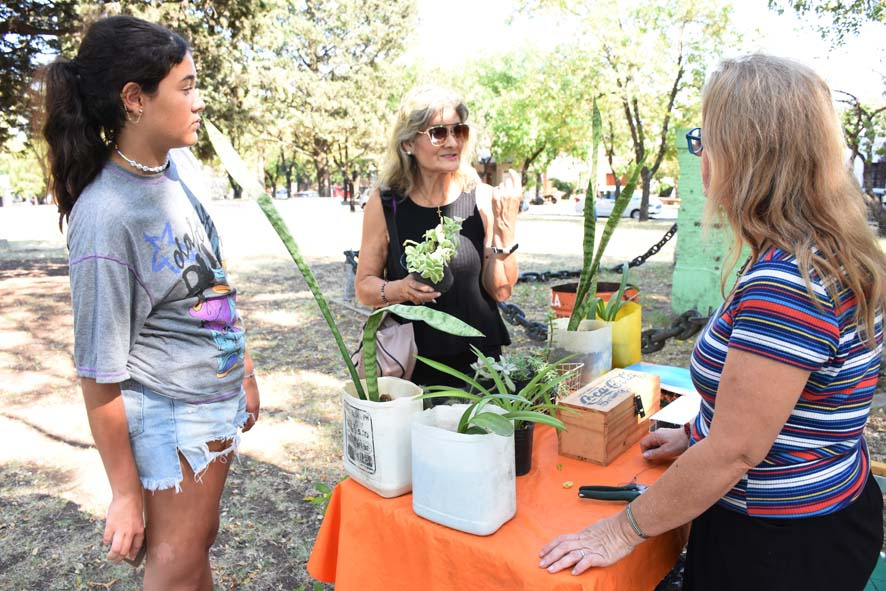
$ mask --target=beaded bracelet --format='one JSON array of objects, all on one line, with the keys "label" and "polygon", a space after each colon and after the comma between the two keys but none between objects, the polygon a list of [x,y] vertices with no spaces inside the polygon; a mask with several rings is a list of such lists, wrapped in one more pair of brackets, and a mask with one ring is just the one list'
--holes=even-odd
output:
[{"label": "beaded bracelet", "polygon": [[649,536],[643,532],[637,523],[633,515],[631,504],[630,502],[626,507],[625,512],[629,522],[634,532],[641,538],[645,540],[649,538]]},{"label": "beaded bracelet", "polygon": [[243,378],[244,380],[255,377],[255,372],[254,370],[244,375]]},{"label": "beaded bracelet", "polygon": [[386,296],[385,292],[385,288],[388,282],[387,281],[383,281],[380,288],[380,293],[382,301],[384,305],[388,305],[390,303]]}]

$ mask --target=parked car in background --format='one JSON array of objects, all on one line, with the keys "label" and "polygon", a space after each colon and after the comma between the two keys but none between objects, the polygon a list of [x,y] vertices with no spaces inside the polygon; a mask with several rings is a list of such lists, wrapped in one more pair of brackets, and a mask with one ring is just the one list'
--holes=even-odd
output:
[{"label": "parked car in background", "polygon": [[300,191],[294,194],[294,198],[318,198],[320,194],[316,191],[312,190],[306,190],[304,191]]},{"label": "parked car in background", "polygon": [[[615,201],[615,195],[614,191],[604,191],[595,201],[596,216],[601,217],[609,217],[613,209]],[[635,193],[632,197],[625,210],[622,217],[629,217],[639,220],[642,196],[641,194]],[[658,196],[649,195],[648,214],[651,219],[661,214],[663,205]],[[584,204],[582,200],[576,203],[576,208],[578,212],[583,211]]]},{"label": "parked car in background", "polygon": [[273,196],[276,199],[284,200],[289,198],[289,194],[288,190],[284,187],[278,188],[275,192]]}]

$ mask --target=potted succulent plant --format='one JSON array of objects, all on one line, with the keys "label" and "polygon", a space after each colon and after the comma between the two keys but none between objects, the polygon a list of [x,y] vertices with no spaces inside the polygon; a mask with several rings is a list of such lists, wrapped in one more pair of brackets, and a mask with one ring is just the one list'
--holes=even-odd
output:
[{"label": "potted succulent plant", "polygon": [[593,197],[596,193],[597,157],[602,136],[602,117],[594,100],[592,118],[592,168],[584,206],[583,260],[580,278],[578,284],[557,285],[552,288],[552,303],[564,311],[568,292],[574,292],[574,301],[568,318],[559,318],[553,321],[552,347],[556,355],[576,354],[578,361],[584,363],[581,381],[587,383],[610,370],[612,366],[612,341],[611,326],[596,319],[596,303],[598,274],[602,257],[638,182],[642,162],[634,164],[628,171],[626,184],[616,200],[596,249],[594,247],[597,221]]},{"label": "potted succulent plant", "polygon": [[[459,424],[460,432],[479,433],[479,429],[489,429],[502,435],[515,434],[515,463],[517,476],[528,473],[531,468],[533,431],[535,423],[547,424],[558,429],[564,428],[562,422],[550,415],[561,407],[557,404],[559,385],[570,376],[559,373],[558,368],[570,358],[549,364],[537,356],[524,354],[505,354],[498,360],[485,356],[477,348],[471,348],[478,360],[473,365],[476,374],[471,377],[442,364],[419,357],[419,360],[461,380],[470,391],[455,390],[447,386],[430,386],[425,397],[447,397],[464,399],[471,402]],[[487,415],[479,411],[490,403],[505,411],[500,415]],[[475,425],[478,417],[482,425]]]},{"label": "potted succulent plant", "polygon": [[243,188],[246,193],[253,196],[286,247],[304,278],[335,340],[351,379],[344,389],[342,397],[344,421],[343,428],[343,457],[346,471],[353,479],[382,496],[391,497],[404,494],[411,489],[410,421],[412,415],[422,410],[421,388],[405,380],[391,377],[378,378],[376,361],[376,334],[384,312],[389,311],[410,320],[421,320],[440,330],[464,336],[483,336],[480,332],[456,318],[442,312],[420,306],[392,305],[372,312],[364,329],[363,344],[366,378],[361,380],[319,285],[310,267],[302,256],[297,244],[270,199],[255,180],[230,143],[211,122],[205,121],[210,140],[228,172]]},{"label": "potted succulent plant", "polygon": [[[421,358],[419,360],[464,382],[472,391],[453,390],[451,386],[430,387],[424,397],[454,397],[464,399],[469,403],[437,406],[414,416],[412,428],[413,474],[413,509],[418,515],[446,526],[479,535],[491,534],[516,513],[516,487],[515,476],[519,475],[516,444],[521,433],[530,432],[536,422],[560,429],[565,427],[560,420],[543,412],[558,408],[555,395],[561,376],[549,380],[549,375],[556,375],[556,365],[546,366],[518,391],[511,393],[517,386],[493,366],[493,361],[474,349],[486,375],[491,378],[493,385],[487,388],[480,381],[440,363]],[[531,434],[528,439],[528,448],[531,454]],[[531,464],[525,464],[526,472]]]},{"label": "potted succulent plant", "polygon": [[449,267],[449,262],[457,253],[460,239],[459,235],[462,225],[461,220],[457,218],[450,218],[440,214],[440,224],[426,231],[422,243],[409,240],[404,241],[403,265],[411,273],[416,280],[431,286],[440,293],[444,293],[450,289],[455,279]]}]

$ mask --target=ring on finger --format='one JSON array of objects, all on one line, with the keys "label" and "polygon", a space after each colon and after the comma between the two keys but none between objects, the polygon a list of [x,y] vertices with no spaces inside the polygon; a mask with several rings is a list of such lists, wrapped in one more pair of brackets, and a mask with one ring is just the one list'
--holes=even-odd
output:
[{"label": "ring on finger", "polygon": [[586,553],[585,550],[581,549],[579,549],[580,555],[581,555],[581,559],[583,559],[586,557]]}]

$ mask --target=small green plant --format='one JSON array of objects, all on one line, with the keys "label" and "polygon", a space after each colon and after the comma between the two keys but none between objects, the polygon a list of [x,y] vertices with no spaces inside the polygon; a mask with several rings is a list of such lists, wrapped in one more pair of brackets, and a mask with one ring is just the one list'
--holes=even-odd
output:
[{"label": "small green plant", "polygon": [[409,320],[421,320],[439,330],[462,336],[484,336],[480,332],[451,315],[422,306],[408,306],[397,304],[373,311],[365,325],[363,351],[367,384],[365,390],[324,295],[314,274],[302,255],[291,233],[271,200],[252,175],[228,139],[209,121],[203,119],[211,142],[228,173],[243,189],[247,194],[255,198],[259,206],[284,244],[305,280],[335,340],[359,398],[364,400],[379,401],[378,381],[376,361],[376,336],[383,312],[390,311]]},{"label": "small green plant", "polygon": [[[548,365],[540,356],[530,353],[505,353],[497,360],[487,356],[485,361],[479,358],[470,367],[475,370],[475,379],[488,383],[494,380],[492,373],[488,368],[489,366],[500,375],[507,388],[507,393],[515,393],[518,384],[524,384],[528,382]],[[549,372],[549,376],[555,376]]]},{"label": "small green plant", "polygon": [[309,502],[314,505],[322,507],[324,516],[332,495],[332,489],[324,483],[320,482],[313,483],[313,488],[319,493],[315,495],[308,495],[304,497],[304,500]]},{"label": "small green plant", "polygon": [[423,241],[419,243],[408,239],[403,243],[407,269],[411,272],[415,272],[434,283],[438,283],[443,279],[445,268],[451,259],[456,255],[459,243],[459,235],[462,225],[461,219],[445,217],[441,214],[439,224],[425,233]]},{"label": "small green plant", "polygon": [[616,199],[606,224],[598,246],[595,252],[594,247],[597,220],[592,196],[596,195],[597,157],[602,136],[602,118],[595,99],[593,104],[592,119],[592,169],[586,193],[584,212],[583,264],[575,301],[568,325],[567,330],[572,331],[577,330],[582,320],[592,317],[596,312],[595,298],[600,264],[604,251],[630,200],[636,187],[644,161],[636,163],[629,168],[625,187]]},{"label": "small green plant", "polygon": [[601,298],[595,297],[594,302],[594,309],[596,312],[596,318],[606,321],[611,322],[616,320],[617,315],[624,303],[624,293],[627,286],[629,267],[627,264],[622,264],[623,270],[622,277],[618,291],[606,302]]},{"label": "small green plant", "polygon": [[[478,379],[479,375],[471,377],[444,364],[418,356],[419,360],[442,372],[457,378],[472,391],[455,390],[450,386],[433,386],[426,388],[427,393],[421,398],[451,397],[464,399],[471,402],[459,421],[457,432],[469,434],[494,433],[505,436],[511,435],[514,429],[522,427],[523,423],[542,423],[558,429],[565,429],[565,425],[558,419],[546,413],[561,409],[555,399],[560,382],[569,376],[557,374],[558,365],[568,360],[567,358],[553,364],[546,364],[516,393],[513,384],[509,387],[501,370],[496,369],[492,359],[482,354],[476,347],[471,347],[483,369],[483,373],[491,378],[492,386],[485,385]],[[484,410],[489,404],[499,407],[503,412]]]}]

